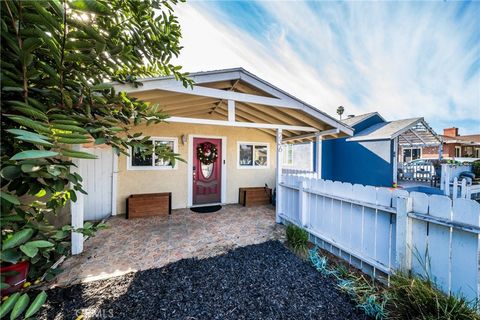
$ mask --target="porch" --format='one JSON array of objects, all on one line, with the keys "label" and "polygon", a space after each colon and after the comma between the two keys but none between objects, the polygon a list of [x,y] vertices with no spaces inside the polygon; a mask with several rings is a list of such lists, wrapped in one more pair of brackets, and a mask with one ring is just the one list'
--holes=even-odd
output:
[{"label": "porch", "polygon": [[221,254],[235,248],[264,242],[268,240],[277,239],[284,240],[284,231],[282,226],[275,223],[275,212],[273,206],[263,206],[247,208],[239,205],[226,205],[218,212],[201,214],[192,212],[188,209],[176,209],[167,217],[158,217],[128,220],[123,216],[114,216],[107,220],[108,228],[100,231],[93,237],[85,242],[85,251],[81,254],[69,258],[60,266],[65,271],[57,278],[57,284],[60,285],[104,279],[124,274],[129,272],[161,267],[175,261],[187,258],[204,258]]}]

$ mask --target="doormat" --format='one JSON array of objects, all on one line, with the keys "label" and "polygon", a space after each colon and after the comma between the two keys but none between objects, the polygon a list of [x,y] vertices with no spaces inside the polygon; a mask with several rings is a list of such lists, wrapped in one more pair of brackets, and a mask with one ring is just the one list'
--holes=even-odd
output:
[{"label": "doormat", "polygon": [[214,206],[210,206],[194,207],[190,208],[190,210],[191,210],[198,213],[210,213],[218,211],[223,207],[220,205],[212,205]]}]

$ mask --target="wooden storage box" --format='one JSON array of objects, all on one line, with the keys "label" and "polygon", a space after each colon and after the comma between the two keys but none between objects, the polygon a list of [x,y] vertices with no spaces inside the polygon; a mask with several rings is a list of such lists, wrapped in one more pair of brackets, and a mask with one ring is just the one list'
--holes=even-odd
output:
[{"label": "wooden storage box", "polygon": [[144,217],[159,216],[165,216],[171,213],[171,193],[170,192],[166,193],[137,194],[127,197],[127,219]]},{"label": "wooden storage box", "polygon": [[247,187],[245,188],[239,188],[239,203],[245,206],[249,206],[262,205],[271,204],[272,189],[264,187]]}]

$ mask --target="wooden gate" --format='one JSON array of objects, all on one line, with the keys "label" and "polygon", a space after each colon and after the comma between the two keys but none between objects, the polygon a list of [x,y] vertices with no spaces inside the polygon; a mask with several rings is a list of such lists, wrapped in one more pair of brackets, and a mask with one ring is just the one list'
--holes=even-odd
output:
[{"label": "wooden gate", "polygon": [[109,148],[92,148],[81,150],[96,155],[98,158],[94,160],[83,159],[79,161],[79,173],[83,178],[83,188],[88,193],[84,198],[84,220],[100,220],[109,216],[112,214],[112,185],[113,163],[113,154],[112,149],[108,147]]}]

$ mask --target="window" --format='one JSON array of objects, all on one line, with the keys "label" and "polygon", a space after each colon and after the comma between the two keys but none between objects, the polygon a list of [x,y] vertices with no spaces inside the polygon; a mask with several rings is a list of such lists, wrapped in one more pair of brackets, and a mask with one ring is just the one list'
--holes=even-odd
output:
[{"label": "window", "polygon": [[238,168],[267,168],[269,165],[269,145],[266,143],[258,143],[242,142],[238,142]]},{"label": "window", "polygon": [[480,148],[476,148],[475,151],[475,158],[480,158]]},{"label": "window", "polygon": [[[173,169],[177,166],[172,166],[171,162],[160,158],[155,154],[142,156],[140,150],[134,150],[130,149],[130,156],[127,162],[127,170],[152,170]],[[177,138],[152,137],[152,138],[144,144],[147,146],[152,146],[153,143],[157,147],[161,146],[178,154],[178,142]]]},{"label": "window", "polygon": [[459,146],[455,146],[455,157],[461,157],[461,147]]},{"label": "window", "polygon": [[287,165],[293,165],[293,144],[287,144],[283,146],[284,148],[284,153],[283,151],[284,159],[284,164]]},{"label": "window", "polygon": [[421,149],[419,148],[404,148],[403,151],[403,162],[408,162],[421,158]]}]

